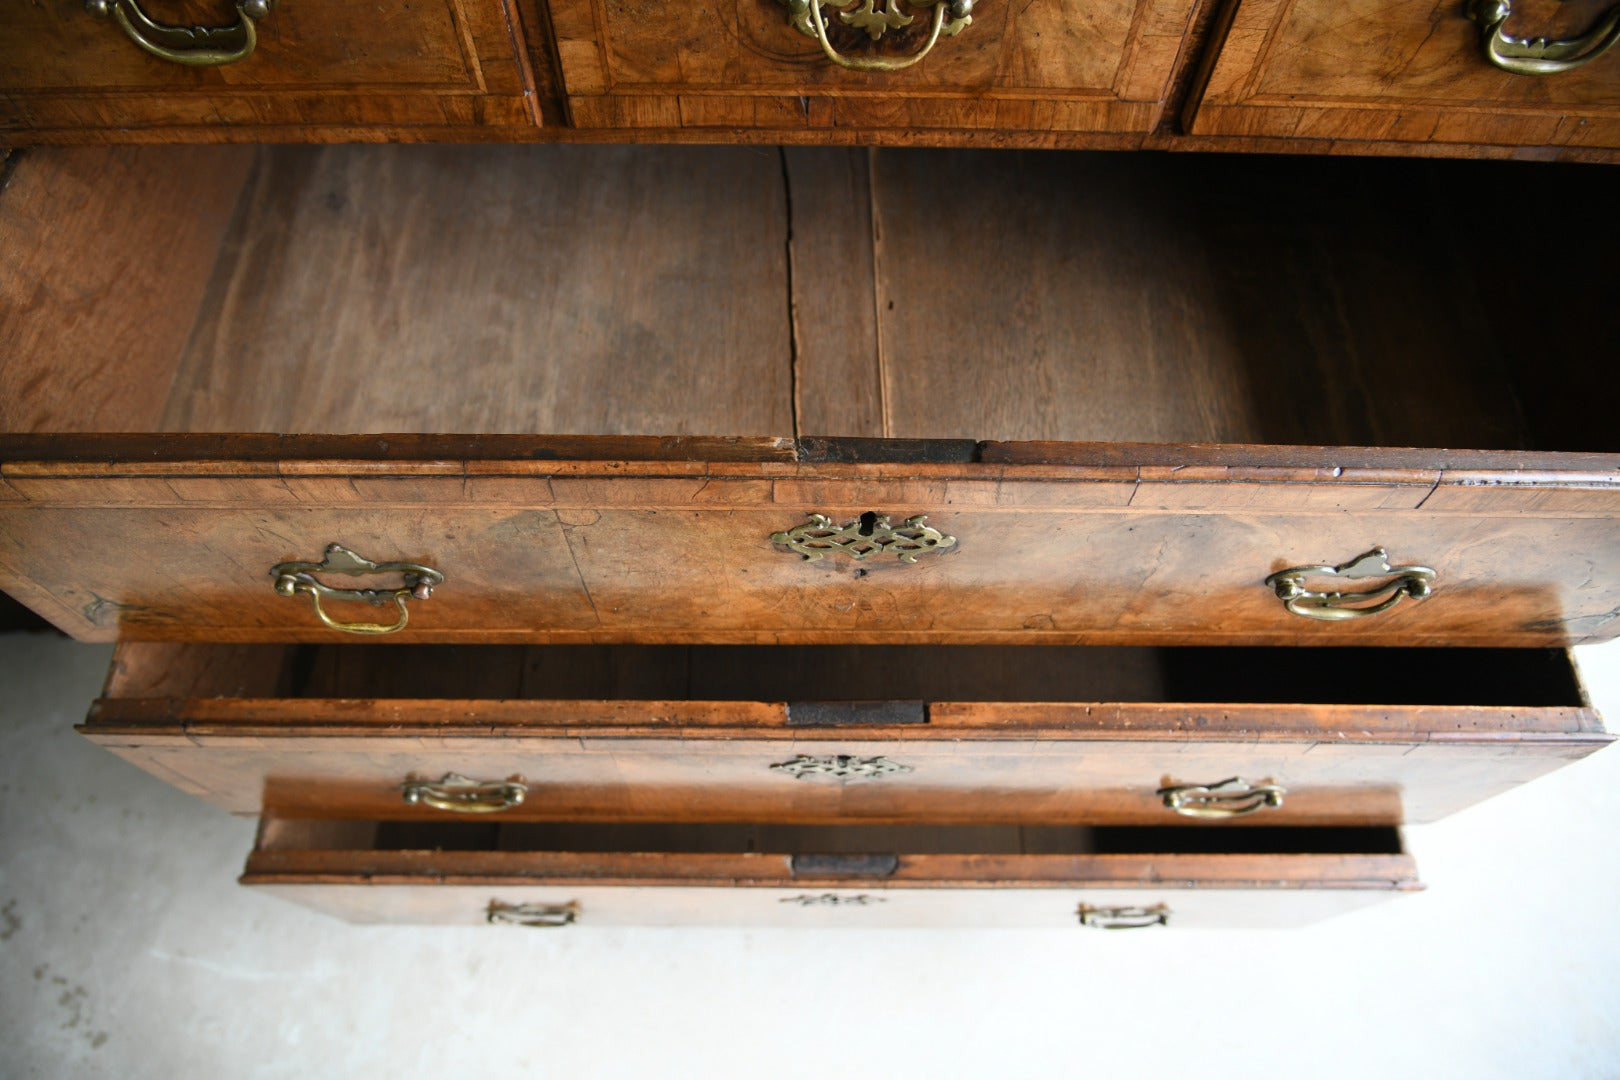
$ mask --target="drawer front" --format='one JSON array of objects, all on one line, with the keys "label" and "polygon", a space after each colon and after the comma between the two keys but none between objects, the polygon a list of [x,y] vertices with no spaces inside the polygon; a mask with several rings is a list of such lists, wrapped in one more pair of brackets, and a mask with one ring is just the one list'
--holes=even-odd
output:
[{"label": "drawer front", "polygon": [[[1406,0],[1347,15],[1343,6],[1318,0],[1245,0],[1237,6],[1191,126],[1195,134],[1583,148],[1620,148],[1620,49],[1571,70],[1541,75],[1516,74],[1492,64],[1486,54],[1486,33],[1467,14],[1463,3]],[[1603,22],[1613,0],[1513,0],[1504,33],[1523,38],[1574,39]]]},{"label": "drawer front", "polygon": [[[256,41],[250,53],[232,62],[197,67],[152,55],[128,36],[114,18],[96,18],[77,0],[8,4],[0,52],[0,129],[131,128],[308,125],[459,125],[533,122],[523,98],[526,78],[503,0],[435,0],[407,6],[377,2],[337,3],[285,0],[252,24]],[[232,4],[140,0],[139,7],[158,25],[237,27],[241,21]],[[228,44],[240,51],[240,35],[232,35]],[[158,34],[144,35],[161,45]],[[127,11],[132,0],[118,0]]]},{"label": "drawer front", "polygon": [[1598,739],[1524,746],[1376,744],[1276,741],[1265,745],[1064,740],[1026,731],[1018,741],[943,744],[872,739],[668,740],[584,737],[513,739],[409,735],[393,738],[100,733],[90,728],[92,739],[160,778],[235,812],[294,816],[447,817],[455,814],[404,793],[422,789],[454,791],[461,778],[493,786],[517,782],[525,793],[521,803],[499,813],[503,820],[655,820],[677,810],[696,820],[721,820],[726,814],[779,815],[801,821],[857,820],[889,823],[907,820],[1170,825],[1188,820],[1167,806],[1163,790],[1179,786],[1202,787],[1241,777],[1228,791],[1281,791],[1275,807],[1256,796],[1207,805],[1231,808],[1233,823],[1305,825],[1429,820],[1523,783],[1606,745]]},{"label": "drawer front", "polygon": [[[548,4],[573,123],[586,128],[763,128],[767,129],[934,128],[1145,133],[1157,118],[1193,5],[1187,0],[1104,0],[1084,7],[1055,0],[1018,4],[984,0],[972,9],[972,22],[954,36],[941,36],[925,58],[901,71],[852,71],[829,60],[818,42],[794,27],[786,5],[778,0],[721,0],[713,5],[553,0]],[[936,9],[898,0],[888,6],[911,24],[884,28],[877,43],[836,16],[858,14],[857,5],[829,6],[829,45],[856,64],[914,56],[927,43]]]},{"label": "drawer front", "polygon": [[[1093,830],[1047,830],[1038,837],[1018,829],[830,829],[795,833],[766,826],[650,826],[602,830],[509,828],[404,832],[368,822],[301,822],[266,818],[241,881],[356,921],[373,922],[565,924],[891,926],[918,925],[1061,926],[1126,921],[1157,925],[1287,925],[1301,923],[1420,887],[1395,830],[1277,830],[1258,855],[1222,850],[1221,843],[1194,842],[1199,851],[1183,851],[1189,838],[1158,836],[1146,843],[1150,853],[1095,853],[1115,843]],[[796,854],[802,848],[835,853],[842,842],[855,854]],[[1203,829],[1204,841],[1223,836]]]},{"label": "drawer front", "polygon": [[[410,622],[394,641],[924,642],[1565,645],[1605,639],[1620,629],[1620,487],[1614,474],[1377,473],[1244,470],[1107,469],[984,465],[855,466],[754,463],[583,462],[566,469],[537,462],[349,463],[180,463],[170,466],[19,463],[0,472],[0,586],[83,640],[341,640],[336,624]],[[305,567],[332,588],[377,588],[380,607],[328,597],[324,625],[307,579],[275,568],[320,563],[332,543],[368,560],[426,566],[444,578],[426,594],[396,573],[357,577]],[[1336,620],[1312,616],[1284,586],[1291,581],[1304,594],[1389,609]],[[1388,572],[1359,557],[1383,548]]]},{"label": "drawer front", "polygon": [[[954,647],[886,652],[875,660],[849,649],[552,649],[324,650],[125,645],[115,660],[107,691],[82,729],[92,740],[169,782],[233,812],[305,819],[547,821],[1017,822],[1031,824],[1382,824],[1430,821],[1591,753],[1609,741],[1560,654],[1379,651],[1350,660],[1336,652],[1328,668],[1379,669],[1377,691],[1388,701],[1407,693],[1413,670],[1437,683],[1417,692],[1443,697],[1495,677],[1513,685],[1497,692],[1514,705],[1199,704],[1172,700],[1160,683],[1194,681],[1176,670],[1185,650],[981,649]],[[819,686],[830,699],[868,694],[886,683],[925,700],[838,702],[614,698],[613,678],[568,682],[573,671],[625,671],[642,692],[748,693],[734,672],[751,671],[788,694]],[[1210,650],[1197,663],[1234,669],[1231,681],[1280,703],[1307,695],[1282,672],[1277,651]],[[368,697],[372,692],[411,694],[412,670],[457,669],[441,694],[483,692],[484,698]],[[950,701],[942,694],[972,682],[982,697],[1098,698],[1108,689],[1149,702]],[[297,696],[266,696],[302,677],[311,688]],[[590,698],[533,698],[561,691],[596,694]],[[1329,678],[1317,695],[1350,692]]]},{"label": "drawer front", "polygon": [[1116,929],[1283,928],[1303,925],[1399,896],[1389,887],[1257,889],[1185,888],[1058,888],[904,889],[838,886],[743,888],[664,886],[536,886],[527,884],[347,883],[323,874],[321,880],[293,881],[288,874],[256,872],[251,866],[243,884],[355,924],[488,925],[497,930],[610,926],[680,927],[684,926],[804,928],[1029,928]]}]

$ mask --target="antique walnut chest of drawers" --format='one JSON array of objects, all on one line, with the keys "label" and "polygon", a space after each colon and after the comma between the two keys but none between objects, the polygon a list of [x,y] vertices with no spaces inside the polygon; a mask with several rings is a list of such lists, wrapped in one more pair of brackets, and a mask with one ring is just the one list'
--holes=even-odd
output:
[{"label": "antique walnut chest of drawers", "polygon": [[[84,734],[173,784],[263,824],[243,880],[358,920],[525,923],[1272,925],[1297,923],[1418,886],[1397,827],[1443,816],[1607,743],[1566,647],[1620,634],[1620,460],[1614,441],[1612,272],[1584,256],[1618,240],[1603,166],[1019,151],[1017,147],[1221,148],[1606,158],[1620,93],[1604,10],[1558,11],[1553,44],[1517,42],[1518,22],[1414,3],[1383,14],[1386,33],[1324,30],[1312,4],[874,5],[427,3],[385,20],[367,4],[132,5],[25,4],[0,36],[0,114],[12,143],[494,141],[507,146],[34,146],[6,158],[0,228],[0,587],[80,639],[122,643]],[[1460,191],[1490,206],[1548,208],[1584,223],[1583,246],[1556,277]],[[618,141],[828,144],[712,147],[515,145]]]}]

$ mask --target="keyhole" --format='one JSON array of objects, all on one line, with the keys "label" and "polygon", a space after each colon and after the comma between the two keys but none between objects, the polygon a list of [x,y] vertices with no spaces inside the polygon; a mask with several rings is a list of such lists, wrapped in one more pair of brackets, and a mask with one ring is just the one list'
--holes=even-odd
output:
[{"label": "keyhole", "polygon": [[875,527],[877,516],[874,512],[868,511],[861,515],[859,521],[859,534],[864,537],[868,537],[873,534]]}]

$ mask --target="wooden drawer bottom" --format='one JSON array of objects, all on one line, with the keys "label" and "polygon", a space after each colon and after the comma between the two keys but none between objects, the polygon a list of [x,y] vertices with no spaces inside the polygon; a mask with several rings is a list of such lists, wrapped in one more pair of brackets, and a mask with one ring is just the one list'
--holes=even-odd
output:
[{"label": "wooden drawer bottom", "polygon": [[1185,828],[972,826],[819,826],[673,823],[649,825],[440,824],[291,820],[265,819],[242,882],[354,922],[437,924],[724,926],[1256,927],[1299,925],[1421,888],[1397,830],[1390,828],[1259,828],[1228,830]]}]

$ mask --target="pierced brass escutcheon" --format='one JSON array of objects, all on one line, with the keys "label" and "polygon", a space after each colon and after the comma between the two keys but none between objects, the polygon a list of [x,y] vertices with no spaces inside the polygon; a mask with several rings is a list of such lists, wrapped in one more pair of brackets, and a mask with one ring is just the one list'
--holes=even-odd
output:
[{"label": "pierced brass escutcheon", "polygon": [[521,805],[527,794],[527,785],[517,778],[503,781],[480,781],[449,772],[438,781],[409,778],[401,786],[403,802],[413,805],[419,804],[447,812],[479,814],[499,812]]},{"label": "pierced brass escutcheon", "polygon": [[915,21],[915,17],[901,12],[899,0],[886,0],[884,8],[879,11],[876,0],[862,0],[861,6],[851,11],[837,10],[850,0],[780,0],[786,7],[791,24],[802,33],[816,40],[829,60],[840,67],[856,71],[883,72],[902,70],[918,63],[932,50],[941,36],[954,37],[972,22],[973,0],[903,0],[907,6],[920,9],[933,8],[933,15],[925,42],[919,51],[908,57],[852,57],[839,53],[829,40],[826,10],[835,10],[841,23],[864,31],[872,41],[879,41],[888,30],[906,27]]},{"label": "pierced brass escutcheon", "polygon": [[495,925],[510,925],[541,928],[554,928],[570,925],[577,921],[580,911],[578,903],[555,905],[529,903],[511,904],[491,900],[486,909],[486,922]]},{"label": "pierced brass escutcheon", "polygon": [[818,561],[831,552],[842,553],[858,561],[878,555],[893,554],[903,563],[915,564],[921,555],[953,548],[958,540],[926,524],[927,515],[914,515],[899,526],[892,526],[890,516],[867,512],[855,520],[841,525],[826,515],[813,513],[808,521],[791,529],[770,534],[770,541],[801,555],[805,561]]},{"label": "pierced brass escutcheon", "polygon": [[1151,907],[1141,906],[1122,906],[1098,907],[1082,903],[1077,910],[1079,926],[1109,930],[1139,929],[1154,926],[1168,926],[1171,912],[1168,906],[1160,904]]},{"label": "pierced brass escutcheon", "polygon": [[95,16],[113,19],[133,42],[149,54],[168,61],[189,66],[218,66],[242,61],[255,50],[257,42],[255,20],[265,17],[275,8],[276,0],[237,0],[238,21],[233,25],[222,27],[177,27],[157,23],[144,13],[137,0],[86,0],[85,9]]},{"label": "pierced brass escutcheon", "polygon": [[1233,777],[1211,784],[1164,785],[1155,792],[1163,801],[1165,807],[1185,816],[1199,818],[1227,818],[1246,815],[1265,809],[1282,807],[1286,789],[1270,782],[1255,784],[1238,777]]},{"label": "pierced brass escutcheon", "polygon": [[[322,563],[288,562],[275,565],[269,570],[278,594],[290,597],[300,593],[308,594],[320,622],[333,629],[350,633],[374,635],[394,633],[404,628],[410,620],[406,604],[412,598],[424,600],[430,597],[433,588],[443,582],[444,574],[427,566],[403,562],[373,562],[335,543],[328,546]],[[323,601],[358,601],[381,607],[393,602],[399,615],[392,624],[342,622],[333,619],[324,609]],[[326,585],[313,575],[320,574],[361,575],[397,573],[403,575],[405,585],[394,589],[339,589]]]},{"label": "pierced brass escutcheon", "polygon": [[832,755],[817,757],[800,754],[789,760],[770,765],[770,769],[800,779],[825,778],[843,782],[880,779],[889,776],[913,771],[911,767],[880,756],[863,758],[851,755]]},{"label": "pierced brass escutcheon", "polygon": [[[1344,564],[1293,567],[1270,575],[1264,580],[1290,612],[1303,617],[1328,621],[1367,617],[1390,609],[1407,596],[1419,601],[1430,595],[1436,572],[1431,568],[1415,565],[1391,566],[1384,548],[1375,548]],[[1361,592],[1311,590],[1306,581],[1312,577],[1335,577],[1353,580],[1393,578],[1380,586]]]},{"label": "pierced brass escutcheon", "polygon": [[802,907],[824,906],[831,907],[862,907],[885,903],[886,897],[863,894],[849,895],[830,893],[804,894],[781,898],[778,902],[795,904]]},{"label": "pierced brass escutcheon", "polygon": [[1466,17],[1479,24],[1485,57],[1492,65],[1514,74],[1535,76],[1558,74],[1572,70],[1600,57],[1620,40],[1620,3],[1607,9],[1585,33],[1570,39],[1525,38],[1506,33],[1505,25],[1512,14],[1511,0],[1467,0],[1465,11]]}]

